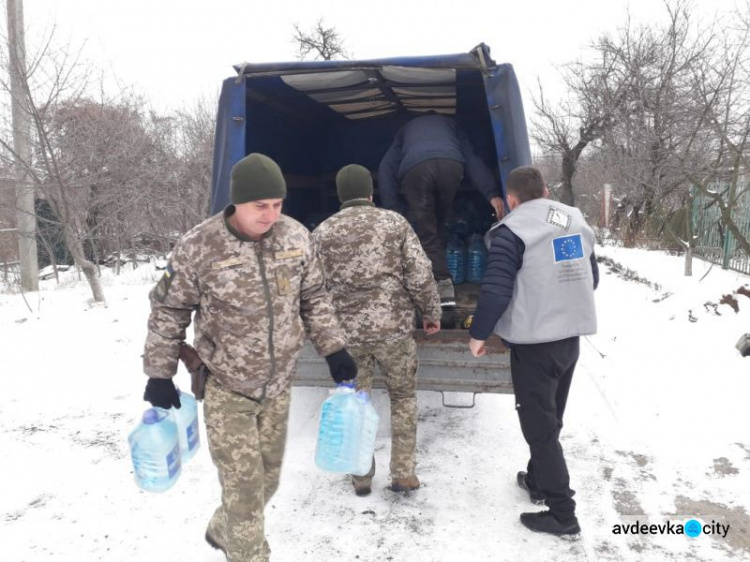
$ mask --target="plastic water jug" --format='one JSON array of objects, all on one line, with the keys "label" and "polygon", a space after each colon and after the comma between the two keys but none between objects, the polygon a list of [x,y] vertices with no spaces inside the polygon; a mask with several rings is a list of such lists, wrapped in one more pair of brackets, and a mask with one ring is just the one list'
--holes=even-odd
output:
[{"label": "plastic water jug", "polygon": [[351,473],[360,476],[364,476],[370,471],[374,451],[379,422],[379,417],[372,403],[370,393],[366,391],[360,391],[356,393],[360,408],[362,419],[362,429],[360,439],[358,467]]},{"label": "plastic water jug", "polygon": [[160,408],[150,408],[143,413],[142,420],[130,434],[128,438],[136,482],[139,487],[149,492],[162,492],[171,487],[177,480],[181,471],[181,459],[177,425],[171,418],[168,411]]},{"label": "plastic water jug", "polygon": [[315,459],[317,467],[330,472],[350,474],[359,469],[359,448],[362,425],[362,411],[353,386],[349,384],[339,384],[329,398],[322,403]]},{"label": "plastic water jug", "polygon": [[180,396],[181,408],[171,408],[170,412],[173,416],[178,428],[178,433],[181,457],[183,463],[191,459],[197,451],[200,445],[199,423],[197,403],[195,399],[191,394],[183,392],[177,389]]},{"label": "plastic water jug", "polygon": [[465,282],[466,275],[465,270],[465,250],[463,244],[452,239],[447,245],[446,250],[446,259],[448,269],[454,284],[460,284]]},{"label": "plastic water jug", "polygon": [[486,269],[487,256],[484,242],[481,236],[477,235],[473,235],[470,241],[467,254],[466,275],[466,280],[470,283],[480,283]]}]

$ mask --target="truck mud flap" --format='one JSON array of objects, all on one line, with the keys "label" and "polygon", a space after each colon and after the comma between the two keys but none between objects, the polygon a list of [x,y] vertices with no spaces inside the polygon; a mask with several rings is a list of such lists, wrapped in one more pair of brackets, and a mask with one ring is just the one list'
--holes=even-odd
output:
[{"label": "truck mud flap", "polygon": [[[497,336],[492,336],[487,342],[487,354],[483,357],[477,358],[473,357],[468,347],[469,335],[467,330],[443,330],[436,334],[428,336],[418,329],[415,333],[419,360],[418,389],[443,392],[490,393],[513,393],[510,371],[510,358],[507,350]],[[297,366],[297,371],[293,384],[297,386],[332,387],[333,383],[324,359],[318,355],[311,343],[306,341]],[[376,374],[373,386],[381,389],[385,388],[383,377]],[[461,406],[446,403],[444,395],[443,404],[447,406],[459,407],[473,407],[474,399],[470,406]]]}]

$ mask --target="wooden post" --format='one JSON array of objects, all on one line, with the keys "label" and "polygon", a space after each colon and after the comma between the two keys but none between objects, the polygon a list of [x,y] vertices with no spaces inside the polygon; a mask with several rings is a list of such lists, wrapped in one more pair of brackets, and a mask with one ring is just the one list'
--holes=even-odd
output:
[{"label": "wooden post", "polygon": [[27,168],[31,161],[30,138],[30,120],[28,110],[28,94],[22,0],[7,0],[8,41],[10,58],[10,72],[13,136],[15,159],[16,197],[16,219],[22,289],[29,291],[38,291],[38,264],[36,234],[35,193]]}]

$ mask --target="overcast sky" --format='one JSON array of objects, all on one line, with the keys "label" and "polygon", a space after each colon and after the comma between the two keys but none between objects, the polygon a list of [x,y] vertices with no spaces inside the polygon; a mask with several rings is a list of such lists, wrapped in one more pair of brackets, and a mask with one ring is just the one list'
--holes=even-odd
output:
[{"label": "overcast sky", "polygon": [[[465,52],[482,41],[491,47],[494,60],[513,64],[519,77],[528,117],[531,106],[530,97],[539,77],[551,95],[561,95],[557,66],[587,56],[586,46],[600,34],[615,32],[625,21],[629,10],[634,22],[648,22],[664,17],[666,10],[660,0],[575,0],[567,2],[556,0],[429,0],[381,0],[374,2],[331,0],[23,0],[29,54],[39,45],[39,38],[55,26],[56,42],[84,48],[86,59],[106,69],[108,76],[135,87],[161,109],[174,109],[201,96],[217,94],[221,80],[234,74],[232,65],[243,61],[264,62],[293,60],[296,53],[291,39],[295,22],[307,30],[320,18],[339,31],[353,57],[361,59],[411,55],[430,55]],[[730,10],[736,0],[693,0],[694,11],[704,19],[711,18],[716,10]],[[2,31],[5,36],[5,9],[2,10]]]}]

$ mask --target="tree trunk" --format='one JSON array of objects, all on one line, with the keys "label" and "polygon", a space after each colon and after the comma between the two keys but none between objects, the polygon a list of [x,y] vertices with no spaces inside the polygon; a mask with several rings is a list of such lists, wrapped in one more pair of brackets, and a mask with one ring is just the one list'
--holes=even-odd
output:
[{"label": "tree trunk", "polygon": [[98,303],[106,303],[100,278],[95,264],[88,260],[83,260],[80,265],[88,282],[91,289],[94,301]]},{"label": "tree trunk", "polygon": [[577,159],[572,152],[567,152],[563,154],[562,161],[562,191],[560,195],[560,201],[564,204],[574,206],[574,199],[572,179],[576,171],[576,161]]},{"label": "tree trunk", "polygon": [[624,247],[628,248],[632,248],[636,247],[636,241],[641,229],[641,224],[640,205],[635,205],[630,211],[627,217],[625,237],[624,240]]},{"label": "tree trunk", "polygon": [[693,249],[689,244],[685,251],[685,261],[684,276],[692,276],[692,269]]},{"label": "tree trunk", "polygon": [[86,259],[82,242],[69,227],[64,226],[64,234],[66,243],[77,265],[84,274],[92,292],[93,300],[98,303],[106,303],[100,278],[97,272],[96,264]]},{"label": "tree trunk", "polygon": [[50,260],[50,264],[54,270],[54,274],[56,282],[59,285],[60,282],[59,277],[56,257],[54,253],[54,249],[47,239],[47,238],[43,233],[38,231],[38,239],[40,239],[45,249],[48,254]]},{"label": "tree trunk", "polygon": [[686,237],[687,245],[685,249],[685,267],[684,276],[692,276],[692,266],[693,250],[696,244],[697,237],[694,235],[693,220],[693,209],[695,205],[695,197],[691,191],[689,191],[687,201],[685,218],[687,236]]},{"label": "tree trunk", "polygon": [[643,184],[643,188],[644,198],[642,207],[643,211],[643,223],[649,223],[657,208],[656,197],[656,192],[652,185]]}]

